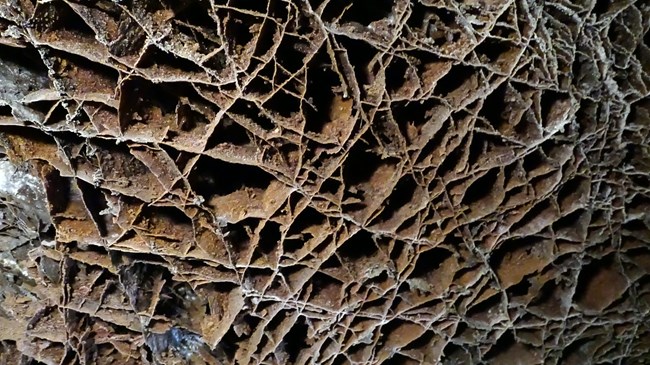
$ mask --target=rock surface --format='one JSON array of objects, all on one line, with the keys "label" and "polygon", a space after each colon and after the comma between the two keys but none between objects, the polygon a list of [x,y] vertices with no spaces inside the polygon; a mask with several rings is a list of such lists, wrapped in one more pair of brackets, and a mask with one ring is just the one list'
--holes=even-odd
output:
[{"label": "rock surface", "polygon": [[0,0],[0,364],[523,364],[650,364],[650,2],[628,0],[418,0],[267,0]]}]

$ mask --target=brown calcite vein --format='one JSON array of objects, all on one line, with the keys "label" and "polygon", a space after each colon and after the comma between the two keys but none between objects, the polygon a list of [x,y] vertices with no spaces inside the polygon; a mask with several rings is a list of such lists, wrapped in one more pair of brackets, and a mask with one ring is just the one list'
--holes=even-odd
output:
[{"label": "brown calcite vein", "polygon": [[629,0],[418,0],[266,0],[0,0],[0,364],[650,364],[650,2]]}]

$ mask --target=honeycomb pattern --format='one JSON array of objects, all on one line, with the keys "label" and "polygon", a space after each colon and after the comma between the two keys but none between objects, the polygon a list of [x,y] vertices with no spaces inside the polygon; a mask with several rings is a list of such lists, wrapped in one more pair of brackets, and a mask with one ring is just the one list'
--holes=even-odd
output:
[{"label": "honeycomb pattern", "polygon": [[650,363],[650,3],[639,0],[417,0],[112,0],[0,0],[0,156],[18,189],[0,189],[0,267],[0,364],[517,364]]}]

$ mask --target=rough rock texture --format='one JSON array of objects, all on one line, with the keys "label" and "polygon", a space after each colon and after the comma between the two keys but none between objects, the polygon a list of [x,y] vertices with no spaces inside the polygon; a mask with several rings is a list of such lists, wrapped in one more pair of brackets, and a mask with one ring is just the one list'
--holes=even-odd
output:
[{"label": "rough rock texture", "polygon": [[144,364],[148,363],[241,364],[519,364],[650,363],[650,47],[650,2],[638,0],[398,0],[0,0],[0,288],[0,364]]}]

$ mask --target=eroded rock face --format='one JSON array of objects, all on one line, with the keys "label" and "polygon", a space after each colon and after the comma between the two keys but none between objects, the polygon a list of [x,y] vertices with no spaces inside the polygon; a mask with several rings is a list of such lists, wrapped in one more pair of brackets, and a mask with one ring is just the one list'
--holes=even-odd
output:
[{"label": "eroded rock face", "polygon": [[0,363],[91,364],[195,363],[222,364],[521,364],[644,363],[650,350],[650,139],[650,4],[634,0],[530,1],[523,0],[413,1],[58,0],[54,1],[0,0],[0,169],[1,225]]}]

